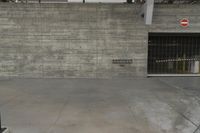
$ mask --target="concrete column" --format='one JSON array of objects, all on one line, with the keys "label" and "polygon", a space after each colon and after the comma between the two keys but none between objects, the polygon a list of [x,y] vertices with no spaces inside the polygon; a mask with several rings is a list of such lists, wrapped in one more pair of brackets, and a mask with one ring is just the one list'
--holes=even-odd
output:
[{"label": "concrete column", "polygon": [[152,24],[153,14],[154,4],[154,0],[145,0],[147,1],[143,4],[140,15],[144,17],[145,24],[147,25],[151,25]]}]

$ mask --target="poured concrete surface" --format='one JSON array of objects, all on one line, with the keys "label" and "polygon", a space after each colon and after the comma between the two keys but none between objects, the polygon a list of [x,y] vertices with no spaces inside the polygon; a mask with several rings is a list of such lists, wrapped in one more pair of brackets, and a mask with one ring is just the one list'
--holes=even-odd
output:
[{"label": "poured concrete surface", "polygon": [[2,113],[4,122],[2,123],[10,128],[11,133],[194,133],[198,133],[198,127],[200,124],[200,78],[139,78],[135,79],[112,79],[108,80],[98,79],[24,79],[0,80],[0,109]]},{"label": "poured concrete surface", "polygon": [[[153,24],[148,26],[145,25],[144,20],[139,14],[141,6],[137,4],[116,4],[88,3],[84,4],[80,3],[58,4],[22,4],[0,3],[0,76],[27,78],[100,78],[133,77],[138,76],[143,77],[147,76],[148,38],[148,32],[158,33],[162,32],[167,33],[200,33],[200,4],[156,4],[154,9]],[[184,18],[190,19],[190,24],[188,28],[183,28],[178,22]],[[128,64],[113,64],[112,60],[123,60],[125,63],[127,59],[132,59],[134,63]]]}]

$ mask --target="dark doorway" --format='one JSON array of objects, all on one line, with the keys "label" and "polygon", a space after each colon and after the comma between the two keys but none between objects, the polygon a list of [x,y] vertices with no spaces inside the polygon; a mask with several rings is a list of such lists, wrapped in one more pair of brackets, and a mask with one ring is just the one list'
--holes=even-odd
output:
[{"label": "dark doorway", "polygon": [[132,3],[132,0],[127,0],[127,3]]},{"label": "dark doorway", "polygon": [[200,74],[200,34],[196,33],[149,33],[148,50],[148,74]]}]

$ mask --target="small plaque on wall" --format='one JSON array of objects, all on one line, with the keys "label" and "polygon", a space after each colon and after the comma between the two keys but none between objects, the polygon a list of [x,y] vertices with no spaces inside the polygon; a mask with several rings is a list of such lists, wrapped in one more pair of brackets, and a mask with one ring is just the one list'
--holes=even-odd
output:
[{"label": "small plaque on wall", "polygon": [[132,64],[133,62],[133,60],[131,59],[113,59],[112,62],[114,64],[124,65],[128,64]]}]

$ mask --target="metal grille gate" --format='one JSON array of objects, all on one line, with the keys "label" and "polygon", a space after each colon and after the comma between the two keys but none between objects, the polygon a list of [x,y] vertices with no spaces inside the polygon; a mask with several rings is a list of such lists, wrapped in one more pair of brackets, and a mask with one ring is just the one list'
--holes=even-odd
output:
[{"label": "metal grille gate", "polygon": [[173,75],[173,74],[177,75],[180,74],[195,75],[199,75],[200,73],[200,34],[196,33],[149,33],[148,55],[148,73],[149,75],[154,74],[169,74]]}]

